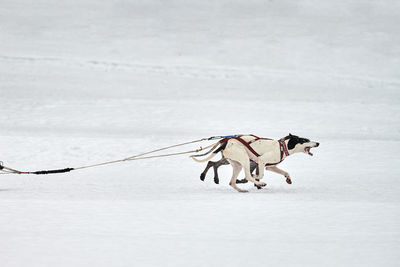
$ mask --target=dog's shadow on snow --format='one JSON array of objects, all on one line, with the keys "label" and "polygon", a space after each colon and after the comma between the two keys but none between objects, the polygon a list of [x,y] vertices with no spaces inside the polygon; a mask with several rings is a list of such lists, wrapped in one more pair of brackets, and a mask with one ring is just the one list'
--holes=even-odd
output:
[{"label": "dog's shadow on snow", "polygon": [[295,187],[279,186],[270,186],[269,188],[267,184],[267,187],[257,190],[251,190],[250,192],[264,193],[273,194],[293,194],[302,193],[303,191],[303,189],[298,187],[294,188]]},{"label": "dog's shadow on snow", "polygon": [[285,185],[281,186],[275,186],[277,185],[268,186],[267,184],[267,186],[261,189],[257,189],[256,187],[243,187],[241,188],[249,191],[245,193],[240,193],[235,190],[229,186],[219,187],[212,187],[204,188],[201,190],[205,190],[211,193],[222,194],[220,193],[227,194],[232,194],[230,193],[241,194],[289,194],[287,195],[301,194],[307,192],[307,189],[303,187],[293,187]]}]

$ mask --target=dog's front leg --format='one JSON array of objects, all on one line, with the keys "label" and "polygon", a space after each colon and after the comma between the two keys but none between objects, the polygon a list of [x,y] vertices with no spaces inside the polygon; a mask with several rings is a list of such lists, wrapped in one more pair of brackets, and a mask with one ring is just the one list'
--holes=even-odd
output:
[{"label": "dog's front leg", "polygon": [[273,161],[273,154],[272,152],[268,152],[256,158],[256,161],[259,167],[259,171],[258,175],[254,176],[253,177],[257,179],[262,179],[264,176],[264,167],[262,167],[266,165],[266,163]]},{"label": "dog's front leg", "polygon": [[256,175],[252,175],[255,179],[260,180],[264,177],[264,168],[262,167],[263,165],[264,167],[265,163],[262,158],[263,157],[258,157],[256,163],[257,161],[257,165],[261,167],[258,168],[258,173],[257,171]]},{"label": "dog's front leg", "polygon": [[[231,161],[236,161],[241,164],[241,165],[244,170],[245,176],[248,181],[252,182],[257,185],[262,187],[266,185],[265,183],[256,181],[252,176],[250,172],[250,160],[248,155],[245,149],[242,145],[243,144],[231,143],[233,144],[228,144],[227,148],[225,149],[223,153],[224,157],[228,159],[231,163]],[[236,178],[235,180],[235,185],[236,183]]]},{"label": "dog's front leg", "polygon": [[[250,161],[250,174],[251,172],[252,176],[255,169],[256,171],[257,176],[259,173],[259,169],[257,163],[253,161]],[[238,183],[246,183],[248,182],[246,178],[244,178],[236,181]],[[262,187],[257,187],[260,188]]]},{"label": "dog's front leg", "polygon": [[270,166],[265,168],[268,170],[282,175],[286,178],[286,182],[289,184],[292,184],[291,178],[289,174],[285,171],[281,169],[280,169],[276,166]]}]

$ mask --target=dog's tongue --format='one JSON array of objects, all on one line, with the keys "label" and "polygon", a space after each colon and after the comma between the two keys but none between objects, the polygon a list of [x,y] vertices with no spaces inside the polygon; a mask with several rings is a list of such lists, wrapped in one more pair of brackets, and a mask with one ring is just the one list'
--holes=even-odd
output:
[{"label": "dog's tongue", "polygon": [[310,147],[306,147],[305,150],[310,156],[313,156],[313,153],[310,152],[311,147],[310,149]]}]

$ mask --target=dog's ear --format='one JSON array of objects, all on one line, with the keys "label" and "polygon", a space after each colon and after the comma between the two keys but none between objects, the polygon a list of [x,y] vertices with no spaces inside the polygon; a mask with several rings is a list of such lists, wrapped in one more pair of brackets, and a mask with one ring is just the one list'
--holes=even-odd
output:
[{"label": "dog's ear", "polygon": [[299,138],[296,136],[290,135],[290,138],[288,144],[288,149],[290,150],[294,148],[299,142]]},{"label": "dog's ear", "polygon": [[289,137],[292,137],[293,136],[290,132],[289,135]]}]

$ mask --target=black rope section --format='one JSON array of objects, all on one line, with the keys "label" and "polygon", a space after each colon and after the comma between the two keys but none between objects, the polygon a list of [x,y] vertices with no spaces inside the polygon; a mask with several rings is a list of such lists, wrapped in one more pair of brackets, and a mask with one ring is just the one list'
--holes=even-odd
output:
[{"label": "black rope section", "polygon": [[44,170],[31,172],[27,172],[21,171],[4,166],[3,162],[1,160],[0,163],[0,172],[3,172],[3,174],[30,174],[43,175],[48,174],[65,173],[74,170],[74,168],[55,169],[51,170]]},{"label": "black rope section", "polygon": [[48,170],[37,171],[33,172],[28,172],[31,174],[42,175],[49,174],[64,173],[69,172],[75,169],[73,168],[66,168],[64,169]]}]

